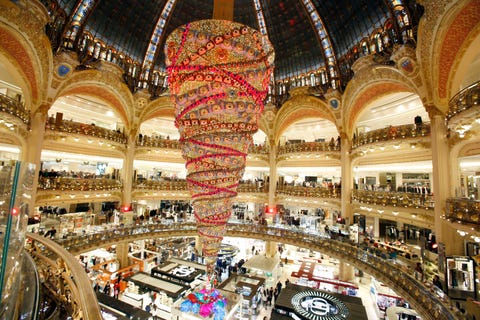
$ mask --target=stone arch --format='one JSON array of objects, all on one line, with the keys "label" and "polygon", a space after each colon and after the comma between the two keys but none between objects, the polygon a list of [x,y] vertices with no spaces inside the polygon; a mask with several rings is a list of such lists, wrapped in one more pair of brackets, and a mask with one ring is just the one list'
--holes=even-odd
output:
[{"label": "stone arch", "polygon": [[381,97],[392,93],[407,92],[418,94],[416,87],[409,78],[404,77],[397,69],[389,67],[384,67],[374,66],[370,68],[363,68],[359,70],[353,80],[348,84],[344,94],[342,103],[343,109],[343,125],[349,138],[353,136],[356,121],[361,113],[368,104]]},{"label": "stone arch", "polygon": [[175,116],[174,113],[174,107],[169,97],[161,97],[151,102],[142,110],[138,116],[139,122],[140,124],[148,120],[158,117],[172,117],[173,120]]},{"label": "stone arch", "polygon": [[274,143],[277,144],[283,132],[293,123],[306,118],[320,118],[328,120],[334,123],[338,128],[335,116],[326,103],[318,98],[306,95],[296,95],[287,101],[281,108],[276,115],[273,126],[274,138]]},{"label": "stone arch", "polygon": [[[480,33],[480,0],[472,0],[470,1],[463,1],[451,7],[441,19],[442,26],[438,31],[434,37],[433,52],[437,52],[436,59],[432,61],[433,71],[433,87],[436,88],[436,95],[440,101],[449,99],[457,92],[451,90],[457,90],[453,87],[455,76],[455,72],[465,53],[474,40]],[[448,103],[436,103],[442,106],[445,112],[448,107]]]},{"label": "stone arch", "polygon": [[475,133],[468,133],[465,138],[461,139],[451,147],[449,156],[450,166],[452,169],[451,175],[450,192],[450,196],[456,196],[456,191],[460,186],[460,173],[461,168],[457,166],[459,157],[477,156],[480,155],[480,137]]},{"label": "stone arch", "polygon": [[472,70],[472,63],[475,63],[475,60],[480,60],[480,22],[465,42],[462,48],[453,63],[453,69],[452,76],[448,79],[447,90],[447,99],[450,101],[452,98],[454,96],[466,86],[473,83],[464,83],[465,76],[473,71],[478,74],[478,70]]},{"label": "stone arch", "polygon": [[89,70],[76,73],[60,85],[60,86],[55,97],[55,100],[63,96],[78,94],[86,95],[95,97],[103,101],[110,106],[120,117],[125,124],[126,132],[129,132],[130,126],[131,126],[134,112],[134,104],[133,97],[125,84],[117,79],[109,79],[111,76],[97,70]]},{"label": "stone arch", "polygon": [[45,92],[43,89],[45,81],[44,76],[45,70],[42,70],[42,62],[28,40],[22,37],[18,31],[10,29],[8,26],[0,25],[0,56],[7,58],[2,61],[8,61],[10,65],[6,65],[7,70],[12,74],[21,85],[22,92],[27,106],[37,105],[42,100],[43,96],[42,91]]}]

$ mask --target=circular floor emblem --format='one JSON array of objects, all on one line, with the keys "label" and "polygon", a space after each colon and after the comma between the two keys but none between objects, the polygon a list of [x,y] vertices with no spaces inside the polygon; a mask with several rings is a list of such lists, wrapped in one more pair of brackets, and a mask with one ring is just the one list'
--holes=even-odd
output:
[{"label": "circular floor emblem", "polygon": [[305,291],[296,294],[293,296],[291,301],[294,308],[297,313],[307,319],[316,320],[343,320],[347,318],[349,314],[349,310],[343,302],[336,298],[323,292],[311,291]]}]

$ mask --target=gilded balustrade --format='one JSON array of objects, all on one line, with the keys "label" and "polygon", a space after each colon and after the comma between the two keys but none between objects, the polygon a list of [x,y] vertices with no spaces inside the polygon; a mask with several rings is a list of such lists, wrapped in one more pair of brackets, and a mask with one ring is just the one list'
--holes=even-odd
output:
[{"label": "gilded balustrade", "polygon": [[[148,147],[161,148],[176,149],[180,150],[181,148],[180,142],[179,140],[160,137],[154,137],[148,136],[142,135],[144,136],[139,136],[136,142],[136,147]],[[269,148],[263,145],[251,144],[248,151],[249,154],[269,154]]]},{"label": "gilded balustrade", "polygon": [[137,181],[133,184],[135,189],[148,190],[158,190],[179,191],[184,191],[188,190],[187,188],[187,184],[186,180],[146,180],[142,181]]},{"label": "gilded balustrade", "polygon": [[278,156],[284,155],[289,153],[314,152],[340,151],[340,146],[338,145],[327,142],[303,142],[299,143],[290,143],[280,146],[278,152]]},{"label": "gilded balustrade", "polygon": [[352,149],[360,147],[365,145],[372,144],[380,142],[385,142],[404,139],[410,139],[412,138],[430,136],[430,123],[424,123],[418,127],[414,124],[411,124],[395,126],[391,126],[367,132],[361,133],[353,139],[352,144]]},{"label": "gilded balustrade", "polygon": [[464,224],[473,225],[477,228],[480,227],[480,201],[476,200],[472,200],[464,198],[450,198],[446,200],[445,218],[450,221]]},{"label": "gilded balustrade", "polygon": [[19,101],[4,94],[0,93],[0,112],[9,114],[18,118],[25,124],[28,125],[30,124],[30,116],[29,111],[25,107],[23,103]]},{"label": "gilded balustrade", "polygon": [[[186,180],[180,180],[152,180],[136,181],[134,185],[134,189],[147,190],[155,190],[162,191],[160,190],[171,191],[187,191],[187,184]],[[268,186],[260,186],[254,183],[240,183],[237,190],[241,193],[263,193],[268,191]]]},{"label": "gilded balustrade", "polygon": [[276,193],[280,195],[283,195],[299,197],[325,198],[340,198],[341,194],[341,189],[339,188],[310,187],[296,186],[291,186],[285,185],[278,187]]},{"label": "gilded balustrade", "polygon": [[367,204],[376,205],[399,207],[412,208],[417,208],[434,209],[434,200],[433,196],[418,193],[400,192],[378,191],[354,190],[352,193],[352,200]]},{"label": "gilded balustrade", "polygon": [[49,118],[46,124],[46,129],[49,130],[71,134],[76,134],[88,136],[101,139],[105,139],[114,142],[122,144],[126,144],[127,140],[126,136],[122,133],[118,131],[108,129],[91,124],[81,123],[69,120],[63,120],[58,125],[53,118]]},{"label": "gilded balustrade", "polygon": [[137,139],[136,144],[137,147],[155,147],[162,148],[175,149],[179,149],[181,148],[179,140],[172,139],[168,139],[160,137],[141,136]]},{"label": "gilded balustrade", "polygon": [[31,233],[27,233],[28,240],[26,245],[26,249],[34,260],[38,270],[44,289],[51,298],[55,300],[57,304],[63,306],[70,319],[78,320],[82,319],[101,320],[102,318],[100,308],[96,301],[96,296],[91,284],[90,280],[84,270],[74,256],[57,243],[44,237]]},{"label": "gilded balustrade", "polygon": [[449,107],[448,112],[446,116],[447,120],[449,120],[456,115],[462,112],[470,109],[479,106],[480,102],[480,81],[479,81],[465,88],[455,95],[449,102]]},{"label": "gilded balustrade", "polygon": [[44,177],[40,177],[38,187],[39,190],[49,190],[72,191],[91,191],[114,190],[118,190],[122,188],[122,183],[118,180],[114,179],[98,178],[93,178],[87,179],[83,178],[61,177],[52,178]]}]

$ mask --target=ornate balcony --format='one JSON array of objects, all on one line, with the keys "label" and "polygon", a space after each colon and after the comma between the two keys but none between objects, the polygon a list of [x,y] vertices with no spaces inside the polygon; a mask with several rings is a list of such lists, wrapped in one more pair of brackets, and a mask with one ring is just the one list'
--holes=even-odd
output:
[{"label": "ornate balcony", "polygon": [[373,205],[387,206],[409,208],[423,208],[427,210],[429,209],[433,210],[434,206],[434,200],[433,196],[419,193],[399,192],[377,191],[355,190],[352,193],[352,200],[357,201],[361,203]]},{"label": "ornate balcony", "polygon": [[341,194],[340,188],[334,188],[314,187],[292,186],[285,185],[278,187],[276,193],[279,195],[283,195],[297,197],[322,198],[340,198]]},{"label": "ornate balcony", "polygon": [[480,105],[480,81],[465,88],[456,94],[449,102],[449,108],[448,112],[446,116],[448,122],[452,118],[458,114],[471,109]]},{"label": "ornate balcony", "polygon": [[278,157],[283,156],[290,153],[316,153],[323,152],[340,151],[340,146],[334,143],[328,142],[303,142],[301,143],[291,143],[281,146],[278,151]]},{"label": "ornate balcony", "polygon": [[409,139],[421,137],[426,137],[430,135],[430,123],[424,123],[418,127],[414,124],[410,124],[397,126],[391,126],[359,134],[358,137],[354,137],[352,144],[352,149],[358,148],[362,146],[379,143],[386,142],[403,141]]},{"label": "ornate balcony", "polygon": [[50,178],[46,177],[40,177],[37,190],[36,205],[43,205],[47,204],[52,205],[57,203],[61,204],[70,203],[78,203],[80,199],[95,201],[119,201],[121,198],[121,194],[123,186],[119,180],[102,178],[89,179],[65,177]]},{"label": "ornate balcony", "polygon": [[38,189],[44,190],[61,191],[103,191],[122,190],[122,183],[118,180],[114,179],[98,178],[93,178],[89,179],[83,178],[61,177],[53,178],[44,177],[40,177],[39,180]]},{"label": "ornate balcony", "polygon": [[54,131],[71,135],[81,135],[101,139],[105,139],[115,143],[122,144],[126,144],[127,138],[122,132],[111,130],[91,124],[82,123],[68,120],[62,120],[61,123],[56,123],[53,118],[48,118],[46,125],[46,130]]},{"label": "ornate balcony", "polygon": [[15,117],[22,121],[22,122],[28,126],[30,123],[30,116],[28,111],[25,107],[23,103],[19,101],[4,94],[0,93],[0,113],[6,113]]},{"label": "ornate balcony", "polygon": [[480,228],[480,201],[476,200],[472,200],[463,198],[450,198],[446,200],[445,218],[449,221],[467,225],[474,228],[478,231]]},{"label": "ornate balcony", "polygon": [[156,180],[152,180],[136,181],[134,184],[133,188],[139,190],[146,190],[169,191],[187,191],[187,184],[186,180],[180,180],[164,180],[160,181]]}]

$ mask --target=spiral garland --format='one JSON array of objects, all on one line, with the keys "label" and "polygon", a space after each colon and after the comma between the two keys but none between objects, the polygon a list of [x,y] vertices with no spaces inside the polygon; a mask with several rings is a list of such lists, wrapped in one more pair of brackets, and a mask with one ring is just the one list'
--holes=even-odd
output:
[{"label": "spiral garland", "polygon": [[179,131],[183,157],[186,161],[188,189],[191,193],[199,237],[202,243],[202,252],[207,264],[207,273],[212,275],[221,242],[225,233],[225,225],[231,214],[232,198],[236,196],[238,184],[244,172],[248,148],[252,141],[252,134],[258,130],[257,122],[264,108],[263,101],[266,97],[268,85],[273,69],[273,49],[267,38],[255,30],[235,22],[220,20],[200,20],[180,27],[173,31],[167,39],[165,48],[169,87],[172,101],[175,107],[175,123]]}]

